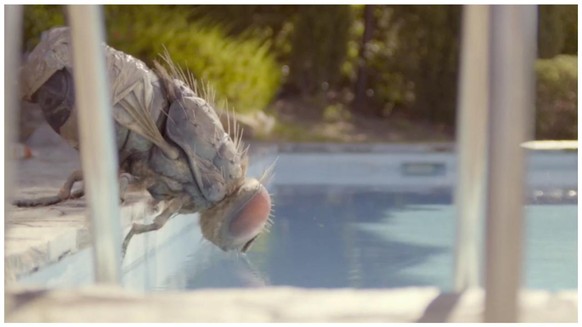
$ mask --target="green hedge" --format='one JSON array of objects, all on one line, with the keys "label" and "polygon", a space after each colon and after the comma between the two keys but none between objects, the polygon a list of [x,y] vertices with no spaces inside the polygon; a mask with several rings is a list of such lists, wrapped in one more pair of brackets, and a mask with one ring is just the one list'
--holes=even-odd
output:
[{"label": "green hedge", "polygon": [[42,32],[52,27],[65,25],[64,7],[59,5],[25,5],[23,15],[23,49],[30,52],[39,41]]},{"label": "green hedge", "polygon": [[[221,104],[226,99],[230,107],[239,112],[250,112],[264,109],[273,98],[280,84],[280,69],[272,56],[268,51],[269,44],[250,38],[239,38],[227,37],[219,27],[202,25],[188,20],[190,7],[186,6],[130,6],[117,5],[104,7],[105,24],[107,31],[107,42],[114,47],[142,59],[151,67],[152,61],[167,48],[175,63],[191,71],[197,79],[210,84],[216,90],[216,103]],[[62,16],[62,9],[57,6],[26,6],[25,17],[27,24],[25,44],[31,44],[38,39],[38,35],[33,35],[52,26],[61,25],[64,20],[55,17]]]},{"label": "green hedge", "polygon": [[577,56],[567,55],[560,55],[550,59],[539,59],[536,63],[537,85],[536,118],[536,139],[577,139]]}]

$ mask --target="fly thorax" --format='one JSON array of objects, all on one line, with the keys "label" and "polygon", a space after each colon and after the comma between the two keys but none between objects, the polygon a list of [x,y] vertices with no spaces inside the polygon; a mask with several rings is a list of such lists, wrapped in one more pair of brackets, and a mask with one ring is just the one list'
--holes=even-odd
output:
[{"label": "fly thorax", "polygon": [[149,193],[157,200],[164,200],[181,196],[185,194],[190,198],[190,202],[187,207],[192,208],[197,208],[191,210],[192,212],[206,208],[212,205],[206,198],[200,189],[196,181],[193,177],[188,160],[184,153],[180,152],[177,159],[169,158],[161,149],[154,147],[151,152],[148,162],[148,167],[153,173],[151,185],[148,188]]},{"label": "fly thorax", "polygon": [[211,205],[218,203],[239,186],[244,176],[243,156],[234,142],[226,132],[214,108],[204,99],[194,95],[193,91],[175,79],[173,85],[174,94],[168,110],[164,135],[169,142],[177,147],[184,156],[192,179],[206,201]]}]

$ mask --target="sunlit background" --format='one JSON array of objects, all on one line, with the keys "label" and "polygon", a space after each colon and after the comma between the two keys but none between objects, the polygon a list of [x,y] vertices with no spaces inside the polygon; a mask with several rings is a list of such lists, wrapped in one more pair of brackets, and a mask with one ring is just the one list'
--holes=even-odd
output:
[{"label": "sunlit background", "polygon": [[[233,5],[212,6],[193,5],[189,6],[103,6],[108,44],[143,60],[150,65],[166,47],[176,63],[193,72],[196,77],[215,88],[217,106],[224,108],[226,103],[239,114],[247,136],[253,139],[275,141],[392,142],[449,141],[454,139],[461,14],[461,6],[406,6],[384,5],[320,6],[287,6]],[[538,32],[537,89],[535,138],[540,139],[577,139],[577,6],[539,6]],[[24,51],[30,51],[36,45],[42,32],[51,27],[67,24],[64,6],[24,6]],[[31,128],[22,126],[21,140]]]}]

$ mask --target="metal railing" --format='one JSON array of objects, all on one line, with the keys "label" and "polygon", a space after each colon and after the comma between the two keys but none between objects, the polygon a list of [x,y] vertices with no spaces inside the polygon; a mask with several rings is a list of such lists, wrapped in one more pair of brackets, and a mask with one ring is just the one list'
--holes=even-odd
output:
[{"label": "metal railing", "polygon": [[22,45],[22,28],[23,8],[19,5],[6,5],[4,8],[5,22],[5,30],[10,32],[5,34],[5,59],[4,63],[5,69],[4,81],[5,88],[4,109],[4,156],[5,172],[4,199],[5,203],[12,201],[13,193],[14,178],[15,174],[9,172],[14,172],[16,168],[15,161],[15,150],[13,147],[16,141],[17,127],[17,121],[16,117],[18,112],[14,109],[19,107],[19,100],[18,95],[20,94],[19,83],[19,68],[22,62],[20,57]]},{"label": "metal railing", "polygon": [[460,80],[458,141],[459,163],[459,178],[456,191],[457,219],[457,237],[455,263],[455,290],[460,292],[470,287],[478,286],[478,253],[480,236],[478,232],[479,220],[485,214],[486,218],[485,245],[485,322],[514,322],[518,320],[518,294],[521,283],[524,182],[525,170],[524,149],[520,146],[531,137],[530,132],[533,125],[531,112],[534,107],[534,62],[536,55],[537,6],[464,6]]},{"label": "metal railing", "polygon": [[[17,121],[17,117],[19,105],[19,96],[20,92],[19,83],[19,68],[21,65],[22,41],[22,28],[23,8],[19,5],[4,5],[4,24],[5,31],[11,31],[5,33],[4,88],[5,86],[4,101],[4,217],[7,217],[9,207],[7,204],[14,200],[14,187],[17,169],[15,152],[16,136],[18,132]],[[2,232],[2,239],[6,240],[6,218],[5,218]],[[5,270],[6,281],[9,278],[8,277]]]},{"label": "metal railing", "polygon": [[486,145],[487,135],[489,87],[488,72],[489,68],[488,53],[489,27],[489,6],[464,6],[463,11],[459,81],[457,134],[458,176],[455,195],[455,202],[457,213],[457,234],[456,241],[454,290],[458,292],[471,288],[479,286],[479,243],[480,239],[479,224],[484,212],[484,201],[487,149]]},{"label": "metal railing", "polygon": [[536,45],[537,13],[537,6],[491,6],[491,65],[489,142],[486,215],[485,260],[485,322],[515,322],[518,317],[517,305],[521,279],[523,231],[523,210],[525,170],[525,149],[521,148],[522,143],[531,138],[533,122],[531,113],[534,109],[534,92],[535,83],[534,66],[537,49]]},{"label": "metal railing", "polygon": [[75,85],[76,107],[79,111],[80,150],[86,197],[92,224],[93,248],[95,264],[96,281],[106,283],[119,283],[121,279],[120,267],[121,257],[121,224],[119,204],[120,200],[118,184],[118,160],[115,142],[112,109],[106,73],[105,55],[103,46],[104,32],[100,8],[96,6],[81,5],[68,6],[71,29]]}]

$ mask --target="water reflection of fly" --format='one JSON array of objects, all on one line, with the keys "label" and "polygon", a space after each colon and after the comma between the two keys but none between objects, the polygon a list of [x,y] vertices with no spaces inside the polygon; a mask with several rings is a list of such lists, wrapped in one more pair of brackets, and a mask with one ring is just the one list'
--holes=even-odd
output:
[{"label": "water reflection of fly", "polygon": [[[226,253],[219,250],[209,245],[204,246],[198,251],[188,256],[185,263],[185,269],[181,269],[178,274],[184,276],[174,276],[167,282],[174,285],[166,285],[170,288],[192,289],[209,288],[233,288],[237,287],[252,288],[269,286],[270,282],[266,276],[257,267],[249,258],[246,254],[240,253]],[[175,285],[177,280],[181,280],[184,285]]]}]

